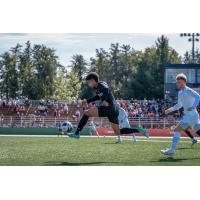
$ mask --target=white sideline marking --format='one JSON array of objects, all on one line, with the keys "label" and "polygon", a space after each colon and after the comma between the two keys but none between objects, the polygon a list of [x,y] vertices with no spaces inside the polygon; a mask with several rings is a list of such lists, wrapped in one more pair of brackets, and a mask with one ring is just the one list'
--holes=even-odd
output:
[{"label": "white sideline marking", "polygon": [[[172,141],[168,139],[170,139],[173,137],[150,137],[148,140],[146,137],[142,136],[138,136],[136,138],[138,143],[139,142],[145,142],[166,143],[170,142]],[[57,138],[59,137],[56,135],[9,135],[3,134],[5,135],[0,135],[0,137],[24,137],[35,138],[33,137],[40,138]],[[188,140],[190,139],[186,137],[182,137],[183,139],[187,139],[187,141],[183,140],[183,141],[180,142],[182,143],[190,143],[192,142]],[[87,138],[98,138],[98,136],[82,136],[80,137]],[[117,136],[100,136],[100,138],[114,138]],[[131,138],[126,136],[122,138],[124,139],[122,140],[131,140]],[[68,138],[68,136],[64,135],[66,136],[59,136],[61,138]],[[198,142],[200,142],[199,139]],[[161,139],[163,140],[160,140]]]}]

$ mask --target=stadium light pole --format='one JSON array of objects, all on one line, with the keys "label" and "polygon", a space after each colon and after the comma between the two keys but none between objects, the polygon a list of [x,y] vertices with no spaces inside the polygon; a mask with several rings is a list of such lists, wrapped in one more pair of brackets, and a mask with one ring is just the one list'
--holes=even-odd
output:
[{"label": "stadium light pole", "polygon": [[199,42],[198,36],[199,37],[200,37],[200,33],[182,33],[181,32],[180,37],[189,37],[188,41],[191,42],[192,42],[192,62],[194,65],[195,61],[195,42]]}]

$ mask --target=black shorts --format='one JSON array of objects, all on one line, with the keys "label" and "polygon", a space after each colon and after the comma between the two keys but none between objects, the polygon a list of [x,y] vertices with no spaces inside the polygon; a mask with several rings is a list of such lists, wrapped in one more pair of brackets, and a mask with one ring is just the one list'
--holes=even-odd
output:
[{"label": "black shorts", "polygon": [[109,107],[104,106],[100,106],[99,108],[98,106],[98,111],[99,117],[107,117],[111,123],[118,124],[119,124],[118,118],[119,112],[117,108],[108,106]]}]

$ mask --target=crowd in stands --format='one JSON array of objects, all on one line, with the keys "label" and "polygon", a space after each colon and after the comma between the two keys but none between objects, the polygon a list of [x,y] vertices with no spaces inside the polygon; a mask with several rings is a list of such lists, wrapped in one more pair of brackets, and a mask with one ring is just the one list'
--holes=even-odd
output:
[{"label": "crowd in stands", "polygon": [[[18,117],[23,116],[29,114],[33,115],[46,117],[48,116],[57,118],[69,116],[73,118],[73,120],[79,120],[84,109],[86,109],[84,105],[82,105],[82,101],[79,99],[70,103],[47,100],[32,101],[27,99],[17,99],[1,100],[0,98],[0,108],[6,108],[12,110]],[[125,100],[121,99],[116,101],[126,110],[130,118],[158,118],[159,116],[163,116],[164,110],[174,105],[176,103],[171,100],[165,101],[167,100],[145,100],[147,99],[141,100],[135,100],[133,99],[129,100]],[[28,113],[28,108],[32,106],[35,108],[33,113]],[[172,117],[177,117],[180,115],[176,113]],[[3,117],[3,113],[0,112],[1,117]],[[91,104],[90,106],[95,106],[95,104]],[[198,108],[200,112],[200,107],[198,107]]]}]

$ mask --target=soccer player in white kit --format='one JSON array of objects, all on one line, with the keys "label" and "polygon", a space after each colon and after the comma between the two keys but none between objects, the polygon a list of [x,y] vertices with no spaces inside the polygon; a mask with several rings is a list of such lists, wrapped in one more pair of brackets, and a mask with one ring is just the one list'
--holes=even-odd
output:
[{"label": "soccer player in white kit", "polygon": [[[129,125],[128,115],[126,111],[122,108],[122,106],[121,108],[119,103],[117,103],[117,106],[119,110],[118,120],[119,120],[120,133],[123,134],[131,134],[132,136],[132,141],[135,142],[136,142],[135,132],[142,133],[145,137],[149,137],[149,135],[147,131],[141,126],[137,126],[137,128],[131,128],[130,123]],[[120,143],[122,140],[121,136],[119,134],[116,138],[116,143]]]},{"label": "soccer player in white kit", "polygon": [[183,74],[178,74],[176,77],[176,82],[177,86],[180,91],[178,93],[178,103],[174,106],[166,110],[165,113],[166,115],[174,111],[179,110],[182,106],[184,109],[184,115],[177,126],[176,126],[174,130],[173,135],[172,143],[169,149],[163,150],[160,151],[165,155],[172,155],[175,153],[176,147],[180,140],[180,133],[181,131],[185,131],[189,128],[191,128],[196,131],[197,134],[200,135],[200,122],[199,115],[196,109],[198,105],[200,100],[200,96],[197,92],[186,86],[187,81],[187,77]]},{"label": "soccer player in white kit", "polygon": [[96,125],[92,119],[89,124],[90,130],[90,132],[91,136],[96,134],[98,137],[99,139],[99,134],[96,128]]}]

